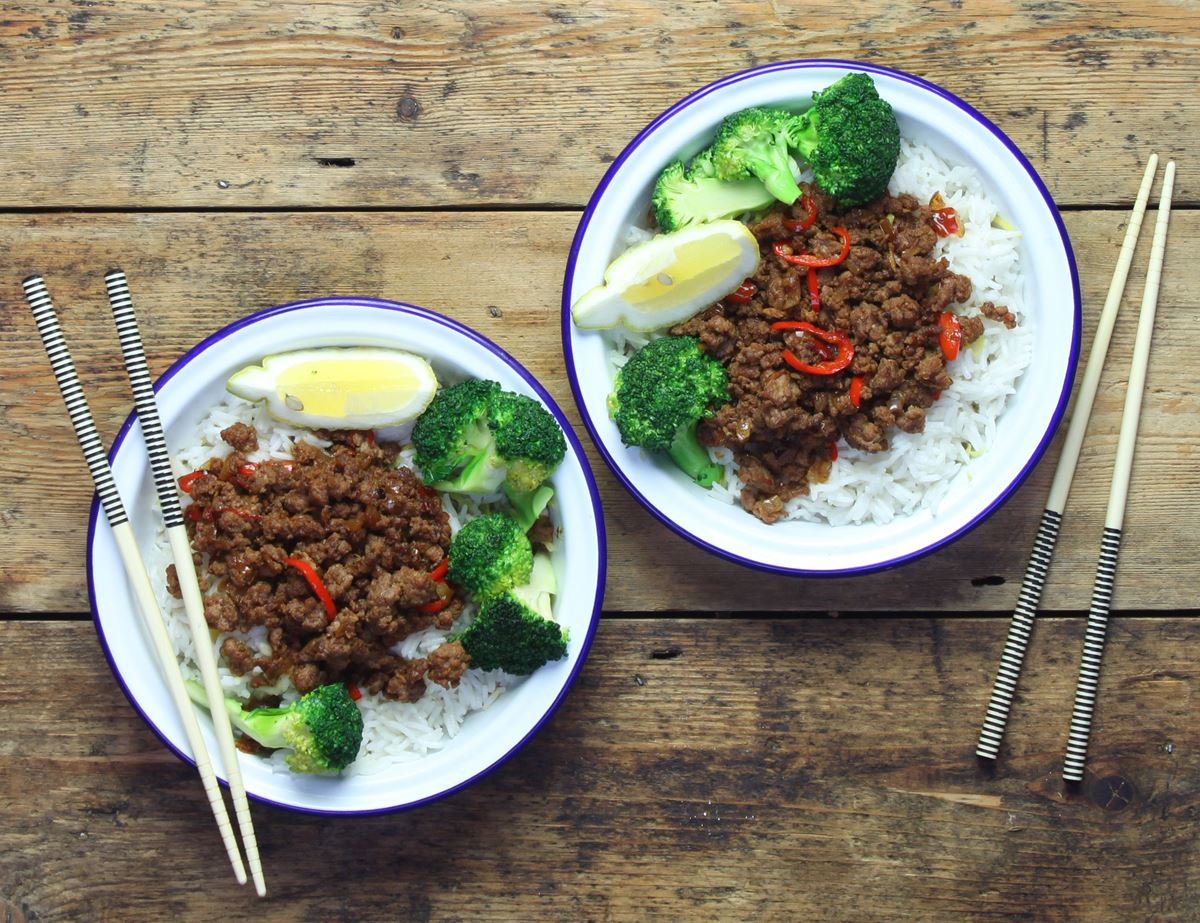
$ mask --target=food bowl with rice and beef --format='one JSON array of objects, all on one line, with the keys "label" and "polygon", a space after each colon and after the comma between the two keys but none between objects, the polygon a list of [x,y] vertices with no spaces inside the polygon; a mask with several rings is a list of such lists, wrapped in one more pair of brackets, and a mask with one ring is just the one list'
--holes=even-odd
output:
[{"label": "food bowl with rice and beef", "polygon": [[[214,334],[181,358],[157,383],[158,398],[187,524],[225,702],[238,738],[242,771],[250,797],[298,810],[339,814],[371,813],[413,806],[455,791],[489,772],[535,734],[562,699],[582,666],[599,614],[604,580],[604,534],[595,487],[582,452],[562,413],[532,376],[495,345],[454,321],[418,307],[369,299],[332,298],[287,305],[254,314]],[[97,627],[109,661],[132,703],[169,747],[187,760],[188,748],[119,567],[111,533],[93,509],[88,538],[89,586]],[[138,426],[130,417],[114,444],[111,467],[131,507],[131,520],[185,677],[199,709],[207,709],[196,657]]]},{"label": "food bowl with rice and beef", "polygon": [[1032,167],[1003,133],[962,100],[920,78],[872,65],[814,59],[769,65],[727,77],[678,102],[634,138],[606,173],[580,221],[565,272],[562,331],[569,376],[583,419],[606,461],[630,492],[668,527],[711,552],[758,569],[806,575],[860,573],[896,565],[939,548],[977,525],[1010,496],[1044,452],[1066,407],[1078,355],[1081,306],[1074,257],[1057,209]]}]

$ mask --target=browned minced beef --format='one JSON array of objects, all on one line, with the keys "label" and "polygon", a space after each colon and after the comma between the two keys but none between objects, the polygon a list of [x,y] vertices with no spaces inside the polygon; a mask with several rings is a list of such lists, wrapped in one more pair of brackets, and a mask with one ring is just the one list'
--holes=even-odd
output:
[{"label": "browned minced beef", "polygon": [[1010,329],[1016,326],[1016,319],[1014,315],[1005,308],[1001,306],[996,306],[993,302],[989,301],[981,305],[980,309],[984,316],[1000,322]]},{"label": "browned minced beef", "polygon": [[[803,218],[803,204],[773,209],[752,230],[760,243],[762,261],[752,280],[757,289],[747,304],[722,301],[670,331],[698,337],[703,349],[723,362],[729,373],[731,401],[699,426],[700,440],[709,446],[730,448],[740,464],[743,506],[767,523],[782,517],[786,501],[826,478],[838,441],[871,453],[887,449],[887,431],[923,432],[926,410],[952,382],[939,341],[939,315],[970,298],[971,280],[950,270],[947,261],[932,255],[938,238],[930,223],[930,210],[911,195],[886,196],[866,206],[837,213],[831,201],[807,187],[818,208],[818,218],[808,230],[789,231],[783,220]],[[846,333],[854,347],[854,358],[846,370],[826,376],[799,372],[785,362],[785,350],[807,365],[824,361],[809,333],[773,330],[771,324],[783,320],[804,321],[824,330]],[[848,256],[839,266],[817,269],[820,309],[812,309],[805,268],[790,264],[772,250],[776,241],[820,257],[836,256],[843,244],[832,228],[844,227],[852,240]],[[983,332],[981,318],[960,316],[963,349]],[[1011,326],[1016,321],[1009,312],[990,303],[982,308],[985,315]],[[854,378],[862,378],[861,404],[856,409],[849,394]]]},{"label": "browned minced beef", "polygon": [[[463,610],[458,597],[436,612],[421,611],[449,593],[429,575],[447,553],[451,528],[439,498],[411,469],[394,467],[398,446],[379,444],[364,434],[330,434],[335,444],[327,451],[296,441],[293,461],[248,463],[245,453],[258,447],[254,429],[237,423],[222,432],[222,438],[235,449],[226,459],[211,459],[191,486],[187,519],[194,550],[207,558],[207,577],[217,582],[217,591],[206,597],[205,616],[211,628],[225,633],[265,626],[271,655],[258,657],[242,640],[225,639],[221,654],[236,676],[253,672],[251,687],[268,686],[286,673],[301,693],[331,682],[351,682],[364,690],[411,702],[423,695],[425,675],[447,686],[456,685],[470,661],[459,645],[447,644],[427,658],[408,661],[389,649],[410,634],[430,626],[447,628]],[[304,561],[313,568],[336,605],[332,619],[300,569],[287,561]]]},{"label": "browned minced beef", "polygon": [[178,578],[178,573],[174,564],[167,565],[166,574],[166,584],[169,595],[176,599],[182,599],[182,593]]},{"label": "browned minced beef", "polygon": [[244,423],[238,422],[221,431],[221,438],[232,447],[242,452],[254,452],[258,447],[257,433],[254,428]]}]

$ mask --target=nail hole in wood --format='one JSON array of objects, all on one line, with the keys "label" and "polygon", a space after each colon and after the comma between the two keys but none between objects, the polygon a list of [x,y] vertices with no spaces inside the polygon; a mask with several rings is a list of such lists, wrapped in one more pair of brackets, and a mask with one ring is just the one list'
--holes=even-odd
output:
[{"label": "nail hole in wood", "polygon": [[316,158],[317,165],[324,167],[336,167],[347,168],[356,166],[356,162],[355,158],[341,157],[335,158]]},{"label": "nail hole in wood", "polygon": [[1006,580],[1003,576],[995,575],[973,578],[972,577],[971,584],[976,587],[989,586],[996,586],[1005,584]]},{"label": "nail hole in wood", "polygon": [[677,647],[670,647],[666,648],[655,649],[651,651],[651,658],[658,660],[666,660],[678,658],[682,654],[682,650]]}]

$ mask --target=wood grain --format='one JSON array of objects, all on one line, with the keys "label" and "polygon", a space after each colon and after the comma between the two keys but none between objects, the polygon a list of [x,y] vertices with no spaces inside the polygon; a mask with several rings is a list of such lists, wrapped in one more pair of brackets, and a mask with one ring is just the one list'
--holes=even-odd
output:
[{"label": "wood grain", "polygon": [[1080,638],[1078,622],[1051,619],[1039,624],[1006,752],[994,779],[980,773],[971,752],[1003,626],[998,620],[605,620],[577,685],[549,725],[509,763],[462,794],[405,814],[354,819],[317,819],[256,805],[254,811],[272,898],[262,903],[232,882],[194,775],[154,738],[122,697],[85,623],[0,623],[0,700],[7,730],[0,744],[0,893],[35,920],[210,920],[216,906],[227,919],[577,920],[954,921],[1177,921],[1194,919],[1200,860],[1194,817],[1200,809],[1200,753],[1195,746],[1200,625],[1189,619],[1141,618],[1114,622],[1094,740],[1092,774],[1080,792],[1065,793],[1057,777]]},{"label": "wood grain", "polygon": [[[6,4],[0,23],[0,67],[5,83],[0,135],[0,206],[462,206],[584,203],[608,164],[643,125],[682,96],[726,74],[757,65],[801,57],[858,59],[911,71],[958,93],[1004,129],[1036,165],[1060,203],[1091,204],[1125,201],[1150,149],[1182,159],[1191,152],[1200,115],[1200,80],[1193,62],[1200,48],[1200,16],[1190,0],[1156,0],[1117,8],[1104,0],[1006,2],[990,0],[850,4],[821,0],[799,6],[764,0],[659,5],[623,0],[588,6],[536,0],[479,5],[468,0],[414,3],[310,3],[251,0],[124,2],[117,0],[19,0]],[[1180,204],[1200,198],[1195,171],[1180,174]]]},{"label": "wood grain", "polygon": [[[0,280],[0,315],[7,338],[0,373],[0,514],[8,545],[0,564],[0,609],[8,611],[79,611],[87,608],[82,556],[91,489],[27,309],[20,297],[18,279],[35,269],[47,277],[106,443],[132,407],[100,275],[112,264],[127,270],[141,314],[151,369],[156,374],[206,334],[258,308],[322,294],[368,294],[406,300],[443,311],[476,328],[524,361],[577,422],[562,359],[557,319],[562,270],[576,214],[468,213],[441,214],[189,214],[0,216],[0,250],[7,252],[9,270]],[[636,504],[592,452],[610,537],[606,607],[611,611],[850,610],[914,611],[1011,610],[1052,471],[1045,463],[997,516],[946,550],[895,571],[863,578],[817,582],[764,576],[716,559],[670,533]],[[1192,422],[1200,411],[1195,377],[1179,372],[1194,365],[1194,331],[1200,323],[1200,267],[1185,257],[1187,242],[1200,236],[1200,214],[1179,211],[1173,223],[1118,580],[1116,607],[1179,609],[1195,606],[1200,570],[1193,548],[1200,498],[1196,467],[1200,436]],[[1047,609],[1087,609],[1148,246],[1139,251],[1097,401],[1045,601]],[[1123,231],[1123,216],[1103,211],[1066,215],[1079,262],[1087,308],[1085,352]]]}]

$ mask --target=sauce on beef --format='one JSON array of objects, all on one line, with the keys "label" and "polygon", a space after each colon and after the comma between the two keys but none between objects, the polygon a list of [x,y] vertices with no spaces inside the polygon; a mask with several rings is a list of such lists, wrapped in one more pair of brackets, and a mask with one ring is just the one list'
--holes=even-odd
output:
[{"label": "sauce on beef", "polygon": [[[399,446],[374,443],[359,433],[324,433],[336,443],[327,451],[298,440],[292,462],[247,463],[247,454],[257,450],[256,431],[241,423],[222,431],[222,438],[236,450],[223,460],[212,459],[191,486],[187,521],[192,542],[217,590],[206,597],[205,616],[212,630],[226,632],[265,627],[271,654],[263,656],[235,637],[223,641],[220,653],[232,672],[241,675],[254,671],[251,687],[267,686],[286,674],[302,694],[329,682],[346,682],[395,700],[414,701],[423,695],[425,675],[446,686],[456,685],[470,663],[458,643],[446,643],[427,657],[408,661],[389,650],[404,638],[431,625],[447,629],[463,610],[458,597],[434,614],[420,609],[438,599],[437,585],[429,574],[447,554],[452,531],[439,497],[411,469],[395,466]],[[299,569],[284,562],[290,557],[312,565],[336,605],[333,619]],[[177,592],[177,583],[169,573],[170,587]]]},{"label": "sauce on beef", "polygon": [[[731,401],[699,425],[700,442],[733,450],[744,486],[741,498],[744,508],[768,523],[781,518],[786,502],[826,478],[838,441],[871,453],[887,449],[887,431],[923,432],[926,410],[952,382],[940,343],[939,315],[968,300],[972,290],[971,279],[950,270],[947,260],[933,255],[938,238],[930,223],[931,210],[909,195],[892,196],[840,213],[816,189],[805,187],[818,205],[818,217],[808,230],[790,231],[783,222],[804,217],[803,205],[777,206],[752,228],[763,255],[753,280],[757,292],[744,303],[721,302],[672,329],[671,333],[698,336],[702,347],[728,368]],[[773,322],[804,321],[822,329],[847,333],[855,349],[849,368],[828,376],[797,372],[784,359],[784,350],[810,365],[825,359],[807,334],[772,329]],[[818,269],[819,311],[812,307],[804,268],[787,263],[772,250],[777,241],[792,245],[793,251],[825,256],[838,253],[843,242],[831,229],[836,226],[847,230],[852,244],[846,260],[837,266]],[[982,334],[982,319],[958,315],[964,348]],[[981,308],[984,315],[1013,326],[1013,315],[989,302]],[[855,377],[863,379],[859,406],[855,406],[849,391]]]}]

